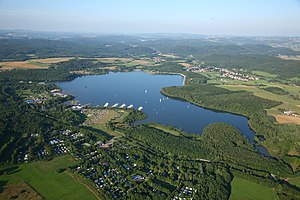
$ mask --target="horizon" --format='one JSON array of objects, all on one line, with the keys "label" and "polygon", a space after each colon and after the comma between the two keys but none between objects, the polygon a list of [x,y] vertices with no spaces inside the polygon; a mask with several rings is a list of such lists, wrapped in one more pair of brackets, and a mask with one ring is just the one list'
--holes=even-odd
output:
[{"label": "horizon", "polygon": [[162,2],[156,0],[141,2],[136,0],[132,0],[124,2],[117,0],[106,2],[101,2],[90,0],[84,3],[77,0],[73,1],[69,0],[63,1],[44,1],[30,0],[25,2],[20,0],[0,0],[0,29],[10,31],[24,30],[25,31],[70,33],[93,34],[124,34],[128,35],[143,34],[188,34],[218,36],[234,36],[259,37],[272,36],[300,37],[300,26],[294,26],[300,23],[300,0],[291,0],[285,1],[279,0],[273,1],[271,0],[244,2],[233,0],[222,2],[216,0],[208,2],[191,0],[183,2],[166,0]]},{"label": "horizon", "polygon": [[19,29],[0,29],[0,32],[14,32],[16,33],[21,32],[30,33],[35,34],[33,33],[52,34],[65,34],[85,36],[90,35],[90,37],[111,36],[140,36],[140,37],[149,35],[150,36],[169,36],[176,37],[183,36],[188,38],[188,36],[195,36],[210,37],[223,38],[221,37],[236,38],[240,37],[243,38],[260,38],[258,37],[265,38],[281,38],[279,37],[286,38],[300,38],[300,35],[295,36],[291,35],[238,35],[230,34],[232,35],[212,34],[195,33],[181,32],[139,32],[135,33],[115,32],[90,32],[68,31],[55,31],[41,30]]}]

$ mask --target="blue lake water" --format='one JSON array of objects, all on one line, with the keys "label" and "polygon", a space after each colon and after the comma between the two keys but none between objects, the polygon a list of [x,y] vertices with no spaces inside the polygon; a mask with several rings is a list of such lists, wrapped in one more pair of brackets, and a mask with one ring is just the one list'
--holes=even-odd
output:
[{"label": "blue lake water", "polygon": [[111,106],[116,103],[119,103],[119,106],[124,103],[127,107],[132,104],[136,110],[140,106],[144,107],[143,111],[147,114],[147,119],[142,122],[156,122],[161,124],[174,126],[187,132],[201,134],[204,127],[211,123],[218,122],[224,122],[232,125],[239,129],[244,136],[252,143],[254,142],[254,137],[255,133],[248,127],[248,119],[245,117],[228,113],[217,112],[200,107],[187,102],[169,98],[160,93],[160,88],[171,86],[179,86],[183,85],[183,77],[179,75],[154,75],[139,71],[129,72],[111,73],[104,75],[96,75],[80,77],[72,81],[58,83],[57,85],[62,88],[63,92],[74,96],[82,104],[91,103],[92,107],[98,105],[103,106],[106,102]]}]

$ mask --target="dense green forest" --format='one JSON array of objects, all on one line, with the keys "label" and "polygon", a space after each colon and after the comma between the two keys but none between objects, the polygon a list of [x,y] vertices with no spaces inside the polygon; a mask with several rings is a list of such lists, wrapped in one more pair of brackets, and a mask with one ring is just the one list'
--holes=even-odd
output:
[{"label": "dense green forest", "polygon": [[180,137],[168,134],[154,128],[150,128],[146,126],[140,126],[129,129],[128,136],[138,140],[165,153],[171,153],[179,156],[183,156],[189,159],[203,159],[210,160],[214,162],[223,162],[237,168],[254,169],[260,173],[266,175],[269,173],[285,175],[291,174],[292,172],[289,166],[277,160],[265,157],[256,152],[251,144],[241,134],[238,130],[231,126],[224,123],[215,123],[217,124],[212,124],[205,128],[202,136],[193,141],[189,138]]},{"label": "dense green forest", "polygon": [[127,57],[139,55],[147,55],[151,56],[155,51],[148,47],[131,46],[127,43],[122,43],[122,38],[128,42],[132,41],[129,36],[125,38],[121,37],[102,37],[98,38],[73,38],[62,40],[36,39],[29,39],[25,38],[17,39],[0,39],[0,60],[26,60],[32,58],[32,55],[39,58],[80,56],[81,57]]}]

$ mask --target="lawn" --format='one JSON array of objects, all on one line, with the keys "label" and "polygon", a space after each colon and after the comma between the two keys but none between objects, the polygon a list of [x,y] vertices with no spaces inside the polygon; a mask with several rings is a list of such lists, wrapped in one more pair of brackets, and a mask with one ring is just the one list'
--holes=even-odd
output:
[{"label": "lawn", "polygon": [[69,166],[73,165],[77,162],[69,155],[65,155],[63,156],[57,157],[50,161],[41,161],[18,165],[0,170],[0,174],[2,174],[0,177],[0,186],[3,186],[3,184],[14,184],[22,182],[25,182],[31,185],[39,194],[46,199],[62,199],[66,200],[68,199],[72,200],[77,199],[97,199],[93,193],[88,190],[85,186],[77,182],[70,176],[65,172],[58,173],[57,169],[61,168],[65,168]]},{"label": "lawn", "polygon": [[273,188],[266,187],[262,185],[252,182],[243,179],[236,176],[235,176],[231,184],[232,188],[230,199],[231,200],[267,200],[276,199],[276,193],[271,189]]}]

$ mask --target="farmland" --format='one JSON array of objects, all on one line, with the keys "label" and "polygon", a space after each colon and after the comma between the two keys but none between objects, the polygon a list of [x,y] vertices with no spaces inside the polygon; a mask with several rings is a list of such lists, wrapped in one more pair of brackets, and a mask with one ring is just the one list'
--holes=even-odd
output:
[{"label": "farmland", "polygon": [[41,161],[24,164],[18,166],[14,166],[7,168],[2,168],[1,171],[0,181],[7,184],[17,184],[21,182],[25,181],[31,185],[43,198],[50,199],[82,199],[86,198],[91,199],[96,199],[94,195],[84,186],[76,181],[70,176],[65,172],[58,173],[58,169],[67,167],[76,164],[76,161],[69,155],[64,155],[66,156],[57,157],[50,161]]}]

